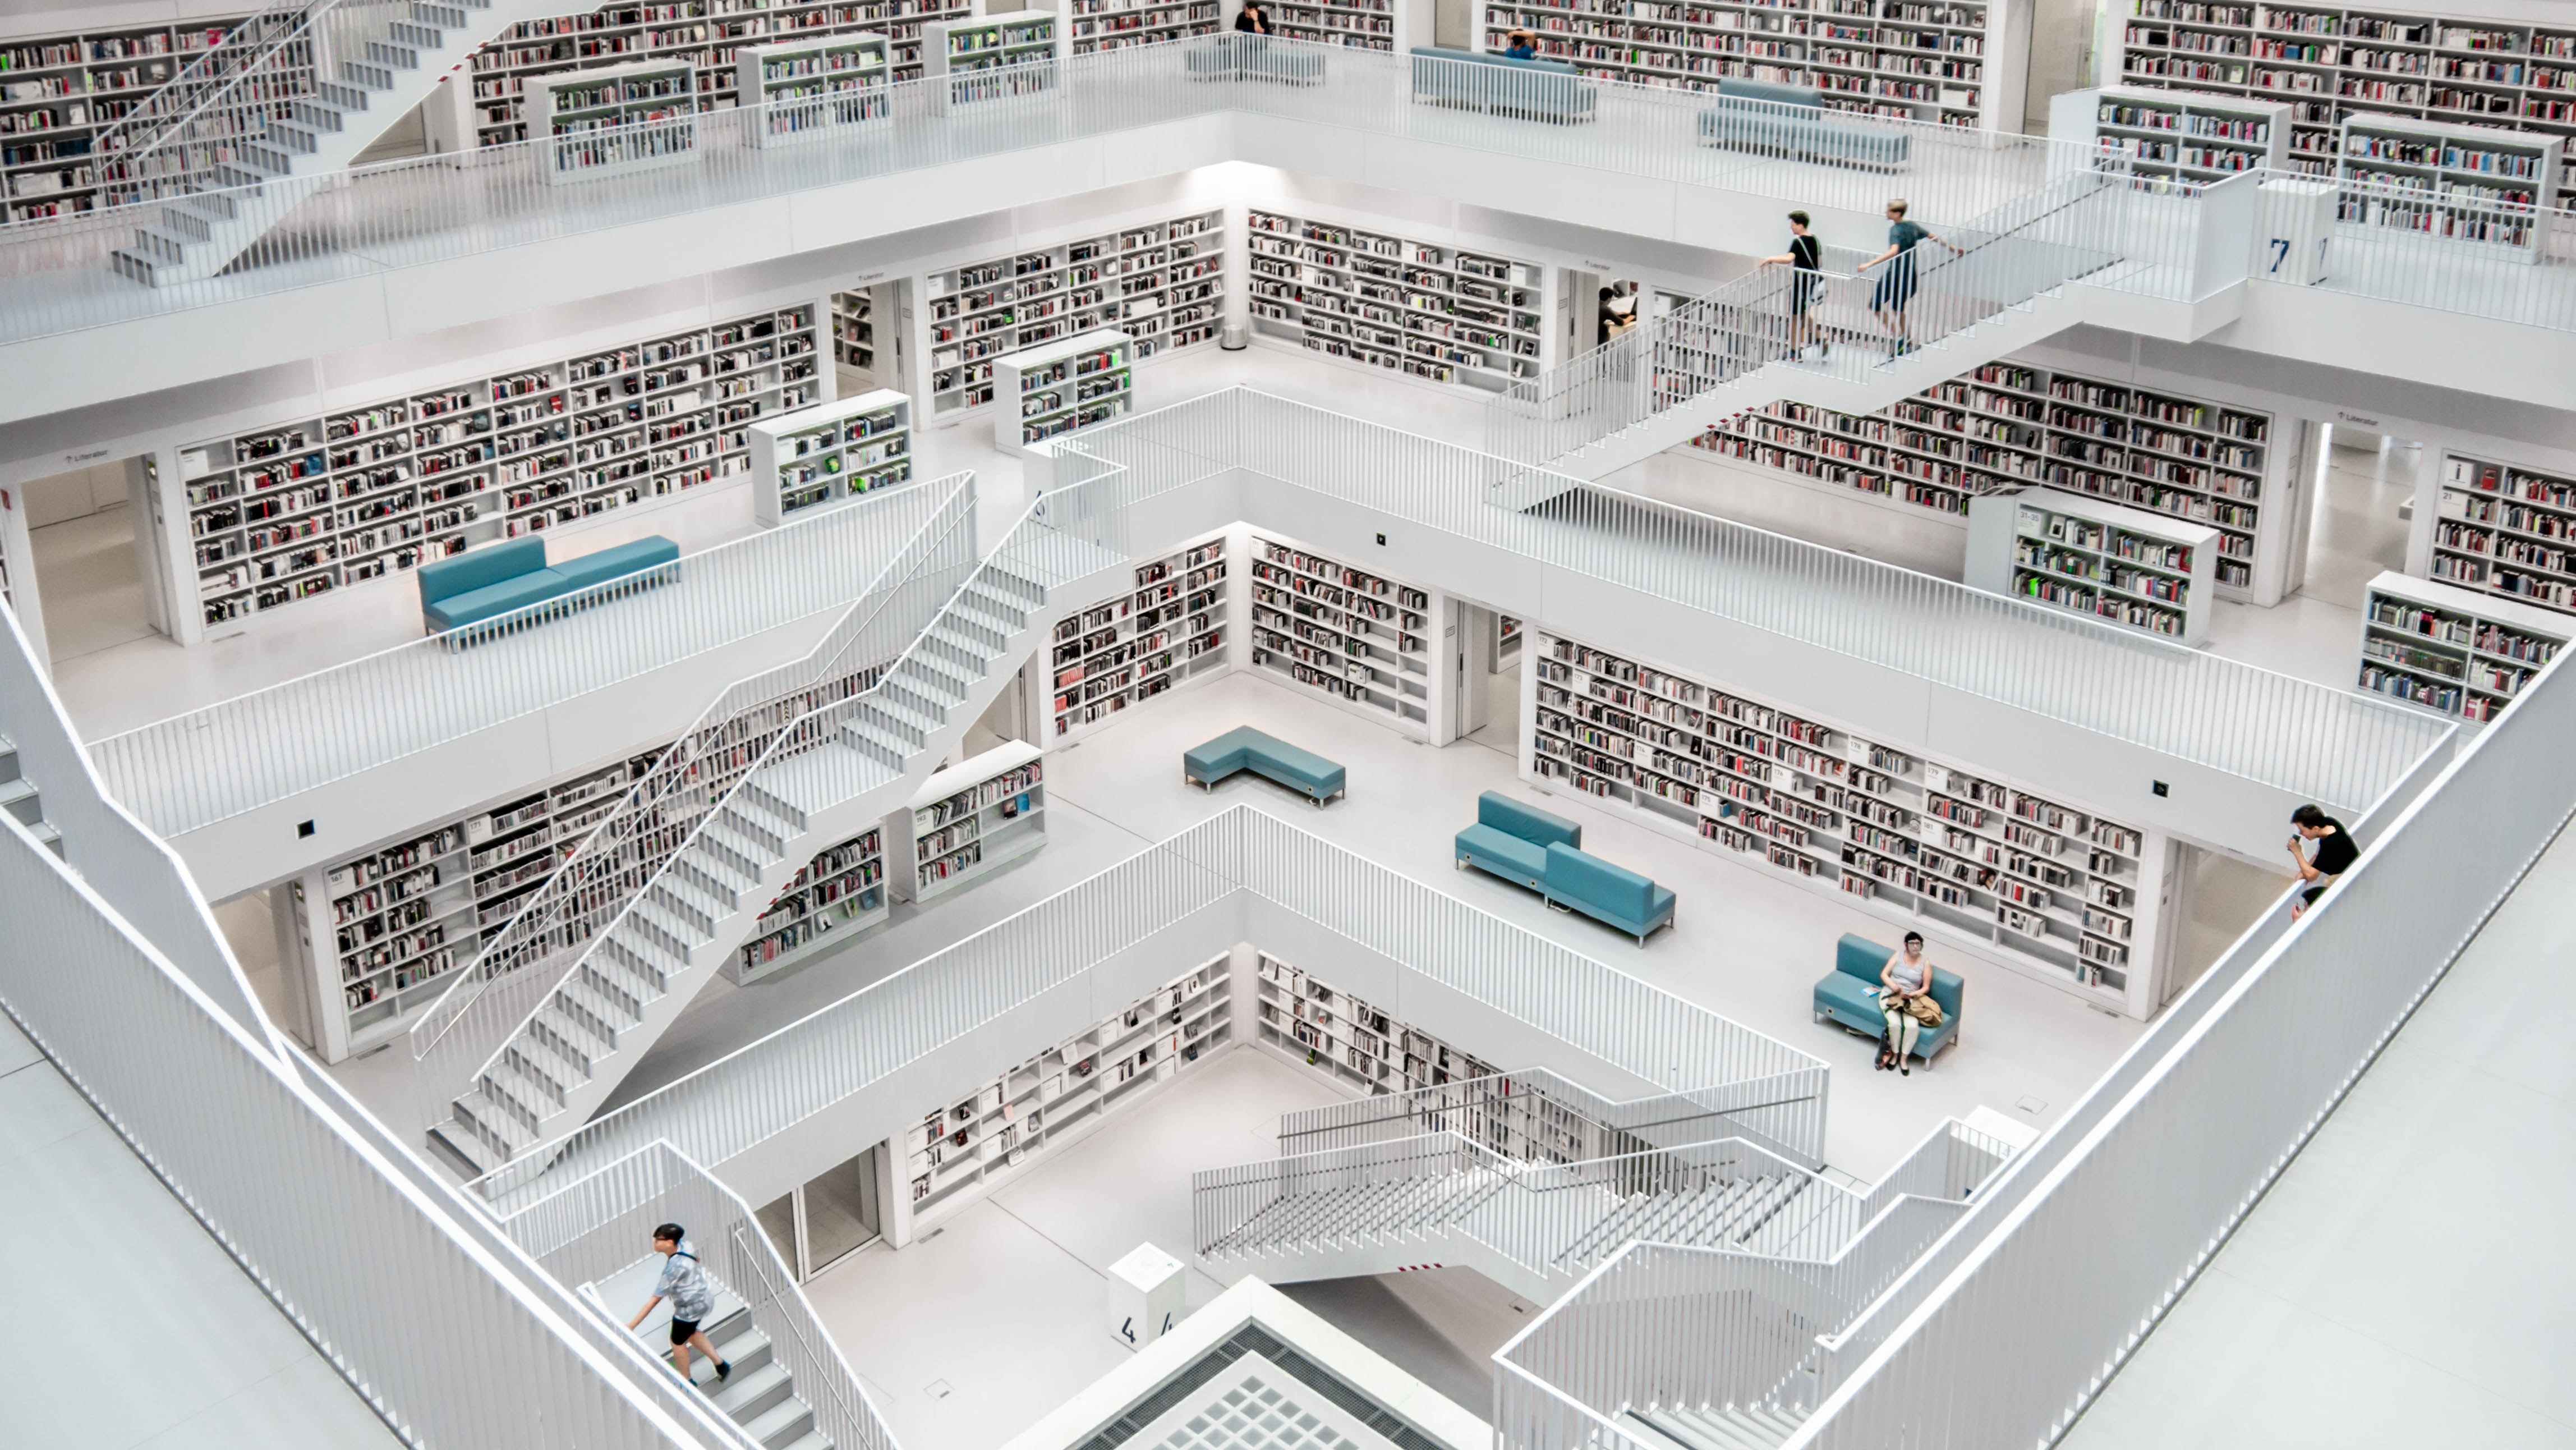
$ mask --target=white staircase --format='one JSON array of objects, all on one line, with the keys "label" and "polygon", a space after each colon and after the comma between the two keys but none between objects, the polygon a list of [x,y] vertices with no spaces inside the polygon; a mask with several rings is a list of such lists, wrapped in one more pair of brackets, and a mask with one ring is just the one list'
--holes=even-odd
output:
[{"label": "white staircase", "polygon": [[[744,1298],[710,1271],[715,1303],[700,1327],[730,1366],[728,1376],[719,1382],[712,1363],[693,1349],[690,1379],[755,1444],[766,1450],[831,1450],[832,1441],[816,1427],[813,1409],[798,1395],[793,1375],[775,1354],[768,1336],[758,1327]],[[657,1254],[650,1254],[615,1275],[582,1288],[619,1324],[650,1298],[664,1260]],[[666,1300],[634,1332],[652,1354],[670,1363],[668,1333],[671,1311]]]},{"label": "white staircase", "polygon": [[1681,1450],[1775,1450],[1806,1420],[1805,1412],[1768,1404],[1740,1406],[1707,1406],[1692,1408],[1671,1405],[1629,1410],[1629,1418],[1646,1426]]},{"label": "white staircase", "polygon": [[64,855],[63,843],[58,829],[44,819],[39,788],[22,774],[16,745],[6,737],[0,737],[0,807],[16,818],[37,840],[60,858]]},{"label": "white staircase", "polygon": [[442,78],[469,64],[472,54],[518,20],[561,11],[530,0],[323,0],[300,11],[271,12],[245,21],[100,142],[163,197],[130,245],[112,253],[118,271],[155,288],[212,277],[226,268],[430,94]]}]

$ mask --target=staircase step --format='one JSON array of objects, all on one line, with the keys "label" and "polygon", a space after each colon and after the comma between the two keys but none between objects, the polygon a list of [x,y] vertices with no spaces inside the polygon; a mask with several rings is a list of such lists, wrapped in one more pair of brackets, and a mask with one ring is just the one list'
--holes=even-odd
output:
[{"label": "staircase step", "polygon": [[20,777],[0,783],[0,807],[24,824],[32,826],[42,822],[40,792],[33,782]]},{"label": "staircase step", "polygon": [[558,1008],[574,1018],[595,1038],[604,1040],[614,1047],[625,1032],[637,1024],[637,1019],[626,1013],[621,1005],[599,993],[586,982],[576,978],[558,985],[551,1000]]},{"label": "staircase step", "polygon": [[715,1407],[738,1424],[746,1424],[794,1397],[792,1377],[784,1366],[772,1359],[754,1368],[733,1360],[729,1346],[726,1354],[732,1366],[730,1375],[713,1397]]},{"label": "staircase step", "polygon": [[499,1103],[490,1099],[478,1087],[454,1100],[452,1111],[457,1120],[480,1141],[476,1151],[466,1156],[485,1169],[509,1160],[535,1143],[536,1135],[516,1116]]},{"label": "staircase step", "polygon": [[849,749],[890,770],[899,771],[913,748],[908,742],[898,739],[882,726],[863,720],[854,720],[844,724],[840,738]]},{"label": "staircase step", "polygon": [[508,1160],[508,1154],[486,1142],[460,1117],[434,1125],[428,1135],[467,1165],[476,1175],[485,1172]]},{"label": "staircase step", "polygon": [[359,111],[369,109],[373,91],[366,87],[329,80],[316,82],[316,90],[319,101],[344,111]]},{"label": "staircase step", "polygon": [[28,833],[38,844],[47,848],[59,859],[66,859],[63,842],[58,829],[50,823],[40,820],[27,826]]},{"label": "staircase step", "polygon": [[566,1106],[570,1092],[580,1087],[590,1076],[585,1065],[577,1065],[559,1056],[541,1035],[523,1032],[503,1047],[503,1059],[527,1086],[541,1092],[558,1110]]},{"label": "staircase step", "polygon": [[551,1050],[579,1067],[585,1080],[594,1070],[594,1064],[615,1052],[615,1040],[602,1038],[579,1018],[565,1011],[551,999],[533,1016],[528,1030],[545,1042]]},{"label": "staircase step", "polygon": [[393,69],[383,64],[353,59],[342,59],[339,64],[339,79],[350,86],[377,92],[391,91],[395,85]]},{"label": "staircase step", "polygon": [[744,1431],[754,1442],[771,1450],[779,1450],[801,1438],[815,1427],[812,1412],[802,1400],[790,1397],[743,1424]]},{"label": "staircase step", "polygon": [[541,1135],[546,1121],[562,1111],[562,1104],[555,1099],[549,1086],[541,1080],[522,1076],[506,1056],[482,1072],[475,1081],[478,1094],[533,1137]]}]

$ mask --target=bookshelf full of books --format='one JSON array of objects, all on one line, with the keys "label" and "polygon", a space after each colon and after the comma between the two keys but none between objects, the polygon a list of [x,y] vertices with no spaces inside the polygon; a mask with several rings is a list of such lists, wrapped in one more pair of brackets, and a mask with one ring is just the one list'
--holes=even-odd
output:
[{"label": "bookshelf full of books", "polygon": [[1328,984],[1262,952],[1256,956],[1254,1041],[1322,1074],[1344,1090],[1363,1097],[1399,1093],[1495,1076],[1501,1071],[1393,1016],[1385,1009]]},{"label": "bookshelf full of books", "polygon": [[1053,95],[1061,88],[1056,15],[1052,11],[1031,9],[983,14],[970,18],[934,21],[923,25],[923,74],[936,108],[945,111]]},{"label": "bookshelf full of books", "polygon": [[906,484],[913,478],[911,398],[900,390],[878,389],[851,398],[810,406],[751,423],[747,429],[755,491],[754,512],[757,522],[769,528],[819,509]]},{"label": "bookshelf full of books", "polygon": [[994,444],[1005,453],[1024,454],[1029,446],[1131,414],[1134,402],[1132,339],[1121,331],[1102,329],[999,357],[993,363],[997,396],[1016,402],[996,419]]},{"label": "bookshelf full of books", "polygon": [[2437,581],[2418,579],[2391,571],[2380,574],[2367,587],[2363,611],[2358,686],[2441,714],[2481,724],[2494,719],[2576,635],[2576,619]]},{"label": "bookshelf full of books", "polygon": [[1566,61],[1597,79],[1710,92],[1725,77],[1818,88],[1829,106],[1898,119],[2018,130],[2022,55],[2010,54],[2009,4],[1967,0],[1700,0],[1683,7],[1649,0],[1589,0],[1578,6],[1555,0],[1484,0],[1483,50],[1501,52],[1515,27],[1533,31],[1543,57]]},{"label": "bookshelf full of books", "polygon": [[533,82],[537,124],[546,143],[538,173],[549,184],[567,184],[698,162],[703,154],[694,98],[695,68],[687,59],[651,61],[545,77]]},{"label": "bookshelf full of books", "polygon": [[450,150],[508,144],[527,139],[528,95],[543,79],[576,70],[652,61],[688,64],[694,71],[693,102],[705,111],[745,104],[740,86],[739,50],[775,41],[806,45],[863,31],[885,36],[891,83],[919,80],[923,72],[921,30],[925,22],[970,15],[973,5],[932,0],[782,0],[757,5],[746,0],[700,0],[686,5],[613,5],[585,13],[539,17],[518,22],[474,55],[468,87],[444,107],[433,101],[430,111],[432,138]]},{"label": "bookshelf full of books", "polygon": [[1427,0],[1285,0],[1271,8],[1272,33],[1286,39],[1388,52],[1398,48],[1398,38],[1408,27],[1404,24],[1409,9]]},{"label": "bookshelf full of books", "polygon": [[1221,32],[1228,19],[1219,0],[1068,0],[1067,23],[1070,54],[1081,55]]},{"label": "bookshelf full of books", "polygon": [[[2501,21],[2403,8],[2185,0],[2125,0],[2116,56],[2107,56],[2105,73],[2130,86],[2176,88],[2281,101],[2292,106],[2289,165],[2317,176],[2334,176],[2344,156],[2341,126],[2357,114],[2501,128],[2546,138],[2576,133],[2576,13],[2528,21]],[[2576,201],[2562,173],[2542,204],[2561,207]]]},{"label": "bookshelf full of books", "polygon": [[2049,136],[2058,139],[2090,138],[2099,151],[2119,158],[2130,174],[2151,188],[2175,182],[2208,182],[2244,171],[2284,166],[2291,127],[2288,103],[2188,91],[2112,86],[2066,92],[2051,98]]},{"label": "bookshelf full of books", "polygon": [[1056,622],[1049,647],[1051,741],[1070,742],[1126,709],[1186,683],[1225,674],[1229,659],[1227,538],[1221,534],[1135,567],[1133,592]]},{"label": "bookshelf full of books", "polygon": [[830,947],[841,945],[889,918],[891,907],[886,888],[882,827],[874,827],[817,853],[791,878],[756,920],[753,937],[742,945],[726,968],[726,975],[740,985],[774,975]]},{"label": "bookshelf full of books", "polygon": [[1340,560],[1256,533],[1251,535],[1249,656],[1255,670],[1326,696],[1409,735],[1429,739],[1435,627],[1430,593],[1416,586],[1352,567]]},{"label": "bookshelf full of books", "polygon": [[921,283],[923,340],[933,420],[949,420],[995,400],[994,362],[1000,357],[1096,330],[1113,329],[1128,334],[1130,358],[1140,360],[1215,341],[1221,329],[1225,281],[1223,213],[1207,210],[1139,224],[1053,246],[1037,247],[928,274]]},{"label": "bookshelf full of books", "polygon": [[2430,238],[2492,247],[2505,261],[2536,263],[2545,239],[2545,222],[2533,208],[2557,194],[2562,138],[2483,125],[2356,112],[2342,122],[2338,182],[2366,183],[2340,192],[2337,213],[2341,220]]},{"label": "bookshelf full of books", "polygon": [[2132,960],[2151,957],[2156,893],[2144,863],[2161,860],[2161,846],[2139,829],[2012,786],[1984,770],[1946,763],[1544,631],[1537,634],[1524,694],[1531,701],[1525,769],[1534,782],[1577,790],[1665,831],[1861,904],[1864,908],[1945,938],[2134,1017],[2151,1011]]},{"label": "bookshelf full of books", "polygon": [[1972,497],[1965,579],[1971,586],[2197,648],[2205,642],[2212,609],[2208,574],[2218,536],[2217,530],[2082,496],[2032,487]]},{"label": "bookshelf full of books", "polygon": [[818,398],[816,321],[809,305],[761,312],[600,352],[366,403],[183,447],[178,454],[204,623],[210,629],[236,628],[255,616],[463,551],[471,544],[565,525],[749,473],[748,428],[754,420],[804,406]]},{"label": "bookshelf full of books", "polygon": [[647,755],[581,773],[573,778],[427,828],[414,836],[332,864],[290,882],[277,894],[290,904],[280,941],[293,944],[317,987],[313,1046],[333,1063],[372,1048],[407,1027],[448,986],[451,972],[470,963],[649,769],[655,757]]},{"label": "bookshelf full of books", "polygon": [[1031,1163],[1086,1136],[1112,1115],[1123,1112],[1234,1043],[1230,957],[1220,956],[1168,982],[908,1124],[888,1146],[897,1184],[887,1231],[891,1243],[899,1248]]},{"label": "bookshelf full of books", "polygon": [[2033,483],[2211,527],[2219,533],[2212,575],[2219,597],[2262,603],[2276,601],[2282,588],[2277,546],[2265,529],[2264,499],[2275,478],[2275,418],[2262,411],[2012,362],[1994,362],[1870,415],[1855,415],[1791,401],[1731,418],[1693,442],[1721,456],[1902,504],[1965,516],[1970,496]]},{"label": "bookshelf full of books", "polygon": [[8,222],[72,215],[132,200],[139,194],[138,180],[116,153],[99,151],[98,140],[222,39],[239,17],[103,25],[82,30],[0,40],[0,196],[5,196]]},{"label": "bookshelf full of books", "polygon": [[890,44],[884,35],[861,31],[742,46],[735,51],[737,105],[766,109],[747,134],[753,144],[764,149],[841,134],[851,127],[890,116]]},{"label": "bookshelf full of books", "polygon": [[2549,472],[2456,453],[2446,455],[2438,505],[2432,516],[2429,577],[2467,589],[2518,600],[2557,611],[2576,613],[2576,509],[2576,475]]},{"label": "bookshelf full of books", "polygon": [[1253,331],[1335,358],[1385,368],[1434,382],[1498,391],[1539,374],[1543,315],[1541,266],[1503,257],[1257,209],[1249,213],[1248,287]]},{"label": "bookshelf full of books", "polygon": [[924,902],[963,888],[1044,847],[1048,837],[1041,747],[1011,740],[930,776],[908,806],[888,818],[888,835],[904,868],[896,871],[892,889],[898,900]]},{"label": "bookshelf full of books", "polygon": [[874,288],[862,287],[835,293],[832,297],[834,354],[837,366],[877,375],[875,296]]}]

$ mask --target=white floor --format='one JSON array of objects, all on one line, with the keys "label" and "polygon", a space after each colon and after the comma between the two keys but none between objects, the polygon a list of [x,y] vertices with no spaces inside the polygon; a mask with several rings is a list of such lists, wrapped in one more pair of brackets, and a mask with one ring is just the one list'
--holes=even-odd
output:
[{"label": "white floor", "polygon": [[8,1247],[10,1312],[0,1319],[0,1357],[9,1381],[0,1394],[0,1444],[45,1450],[358,1450],[400,1442],[16,1027],[0,1017],[0,1243]]},{"label": "white floor", "polygon": [[2576,833],[2552,848],[2063,1443],[2070,1450],[2273,1450],[2294,1445],[2380,1450],[2473,1445],[2485,1450],[2563,1450],[2576,1444],[2576,1261],[2567,1246],[2576,1194],[2576,1055],[2568,1051],[2567,963],[2576,956],[2576,928],[2565,908],[2576,888]]}]

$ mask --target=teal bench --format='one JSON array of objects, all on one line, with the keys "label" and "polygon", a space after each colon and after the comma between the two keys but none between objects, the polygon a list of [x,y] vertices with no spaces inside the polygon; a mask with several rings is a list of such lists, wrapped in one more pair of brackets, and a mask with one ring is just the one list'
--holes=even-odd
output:
[{"label": "teal bench", "polygon": [[1579,825],[1492,791],[1479,796],[1477,821],[1457,834],[1453,847],[1460,870],[1472,866],[1540,892],[1551,906],[1588,915],[1635,936],[1640,943],[1675,919],[1676,894],[1638,874],[1583,851]]},{"label": "teal bench", "polygon": [[1855,122],[1822,106],[1823,94],[1818,88],[1726,78],[1718,86],[1719,104],[1698,114],[1698,144],[1833,165],[1891,171],[1904,167],[1910,155],[1910,137],[1898,129]]},{"label": "teal bench", "polygon": [[542,537],[528,536],[423,565],[416,572],[425,629],[458,645],[557,616],[555,610],[526,615],[519,612],[553,600],[563,600],[565,612],[677,578],[679,551],[672,541],[655,535],[549,566]]},{"label": "teal bench", "polygon": [[1572,63],[1545,59],[1516,59],[1498,54],[1419,45],[1412,50],[1412,99],[1418,103],[1458,106],[1497,114],[1565,124],[1593,120],[1598,87],[1582,79]]},{"label": "teal bench", "polygon": [[[1885,1021],[1878,999],[1869,989],[1878,987],[1883,969],[1896,950],[1847,933],[1839,939],[1835,968],[1814,987],[1813,1010],[1816,1021],[1828,1020],[1875,1041],[1885,1035]],[[1934,1054],[1957,1041],[1962,1013],[1963,981],[1956,974],[1934,966],[1932,977],[1932,998],[1943,1010],[1945,1020],[1941,1028],[1924,1030],[1917,1039],[1915,1054],[1929,1067]]]},{"label": "teal bench", "polygon": [[1184,778],[1208,791],[1218,781],[1241,771],[1256,774],[1303,794],[1319,806],[1346,791],[1346,768],[1247,726],[1239,727],[1184,753]]}]

